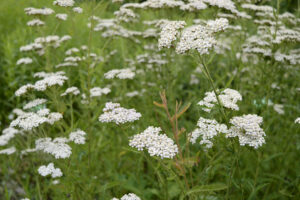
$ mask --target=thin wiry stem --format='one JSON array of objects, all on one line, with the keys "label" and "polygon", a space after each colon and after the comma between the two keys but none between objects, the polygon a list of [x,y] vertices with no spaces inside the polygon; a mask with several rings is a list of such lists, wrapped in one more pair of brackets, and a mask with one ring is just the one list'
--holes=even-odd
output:
[{"label": "thin wiry stem", "polygon": [[214,83],[209,71],[204,60],[204,58],[203,60],[199,54],[199,56],[203,66],[204,71],[208,80],[209,80],[209,82],[212,87],[218,103],[220,112],[223,116],[225,121],[226,121],[227,125],[228,123],[227,117],[225,113],[224,108],[219,98],[219,95],[214,85]]}]

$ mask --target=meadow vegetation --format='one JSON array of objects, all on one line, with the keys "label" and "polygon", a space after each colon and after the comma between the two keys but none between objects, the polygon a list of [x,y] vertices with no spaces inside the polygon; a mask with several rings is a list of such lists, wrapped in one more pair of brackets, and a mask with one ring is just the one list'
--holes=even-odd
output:
[{"label": "meadow vegetation", "polygon": [[236,200],[277,200],[300,199],[300,84],[300,34],[299,1],[281,0],[150,0],[144,1],[110,0],[92,1],[76,0],[32,0],[28,1],[11,0],[0,2],[0,183],[0,199],[60,200],[64,199],[85,200],[93,199],[106,200],[184,200]]}]

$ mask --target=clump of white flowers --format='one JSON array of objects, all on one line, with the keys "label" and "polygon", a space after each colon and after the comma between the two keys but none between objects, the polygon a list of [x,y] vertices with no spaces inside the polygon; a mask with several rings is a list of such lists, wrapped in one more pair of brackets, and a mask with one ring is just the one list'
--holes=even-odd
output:
[{"label": "clump of white flowers", "polygon": [[70,157],[71,153],[72,153],[71,148],[68,144],[65,144],[69,141],[68,140],[67,138],[61,138],[63,137],[52,139],[48,137],[46,138],[41,138],[35,141],[36,147],[34,150],[37,151],[35,150],[44,151],[42,152],[48,153],[52,155],[57,159],[61,159],[60,158],[64,159]]},{"label": "clump of white flowers", "polygon": [[106,95],[107,94],[111,92],[112,91],[108,88],[105,88],[95,87],[91,89],[90,90],[90,96],[93,97],[99,97],[103,95],[104,94]]},{"label": "clump of white flowers", "polygon": [[118,103],[107,102],[105,105],[105,107],[103,110],[104,113],[103,114],[99,116],[99,121],[105,123],[112,122],[118,124],[123,124],[128,122],[132,122],[138,120],[141,116],[141,114],[135,111],[137,110],[133,109],[127,109],[119,106],[121,105]]},{"label": "clump of white flowers", "polygon": [[[234,110],[239,110],[239,108],[237,104],[237,102],[242,100],[242,96],[241,95],[238,91],[228,88],[224,90],[218,95],[218,97],[223,107],[228,108]],[[206,92],[205,95],[204,99],[197,103],[199,105],[204,107],[202,109],[207,112],[210,112],[211,110],[215,105],[218,101],[218,100],[214,92],[213,91],[211,92]]]},{"label": "clump of white flowers", "polygon": [[139,15],[135,14],[131,9],[123,8],[121,6],[120,10],[114,12],[114,14],[119,21],[130,22],[132,22],[136,21],[139,17]]},{"label": "clump of white flowers", "polygon": [[80,7],[74,7],[72,10],[77,13],[82,13],[83,11],[84,10]]},{"label": "clump of white flowers", "polygon": [[170,48],[172,44],[172,42],[176,40],[178,34],[180,33],[179,30],[183,28],[187,24],[183,21],[173,21],[163,20],[159,25],[161,29],[159,41],[158,39],[158,45],[159,49],[166,48]]},{"label": "clump of white flowers", "polygon": [[135,72],[131,70],[133,69],[127,68],[123,69],[115,69],[111,70],[104,74],[104,77],[107,79],[119,78],[120,79],[133,79],[135,76]]},{"label": "clump of white flowers", "polygon": [[132,147],[136,148],[140,151],[143,151],[145,148],[151,156],[157,156],[162,158],[160,159],[167,158],[173,158],[178,152],[178,148],[176,144],[174,144],[174,141],[168,137],[167,136],[166,134],[158,134],[162,131],[160,127],[156,127],[150,126],[145,130],[141,133],[134,136],[130,139],[129,144]]},{"label": "clump of white flowers", "polygon": [[207,54],[208,54],[209,51],[217,42],[215,38],[214,33],[219,32],[225,30],[228,26],[228,20],[224,18],[219,18],[221,19],[217,19],[214,21],[208,21],[206,26],[200,25],[195,25],[188,27],[183,30],[181,35],[180,40],[177,44],[176,49],[177,54],[182,54],[190,50],[196,50],[198,51],[200,55]]},{"label": "clump of white flowers", "polygon": [[26,58],[22,58],[18,60],[16,64],[18,65],[25,64],[31,64],[33,60],[30,58],[28,57],[24,57]]},{"label": "clump of white flowers", "polygon": [[227,126],[224,124],[220,124],[215,120],[207,119],[200,117],[197,123],[198,128],[196,128],[189,136],[190,138],[190,142],[194,144],[199,137],[201,137],[200,143],[201,145],[205,145],[206,148],[210,148],[214,145],[213,144],[211,140],[219,133],[227,133],[228,131]]},{"label": "clump of white flowers", "polygon": [[35,72],[34,77],[44,78],[43,79],[36,81],[34,85],[30,84],[27,84],[19,88],[15,93],[16,96],[20,96],[27,93],[28,89],[34,89],[38,91],[44,91],[49,87],[56,85],[62,86],[67,79],[68,81],[68,77],[65,76],[65,72],[60,71],[58,72],[50,73],[42,72],[36,73]]},{"label": "clump of white flowers", "polygon": [[0,150],[0,154],[3,154],[10,155],[16,152],[16,148],[14,146],[12,147]]},{"label": "clump of white flowers", "polygon": [[187,0],[189,1],[185,4],[181,6],[180,7],[181,10],[185,10],[192,11],[202,10],[207,8],[207,5],[201,0]]},{"label": "clump of white flowers", "polygon": [[45,25],[45,22],[44,22],[39,19],[34,19],[32,20],[27,22],[27,25],[30,26],[41,26]]},{"label": "clump of white flowers", "polygon": [[225,18],[218,18],[220,19],[213,20],[209,20],[207,23],[207,28],[211,30],[213,33],[223,31],[228,28],[228,20]]},{"label": "clump of white flowers", "polygon": [[259,126],[263,123],[263,118],[254,114],[247,114],[249,115],[245,115],[237,117],[233,117],[230,121],[230,122],[233,126],[231,127],[226,135],[226,137],[237,137],[239,138],[239,142],[241,146],[248,145],[252,147],[257,148],[261,146],[265,143],[265,138],[264,140],[265,133],[263,129]]},{"label": "clump of white flowers", "polygon": [[50,8],[43,8],[41,9],[30,7],[26,8],[24,10],[27,15],[49,15],[55,13],[53,12],[55,11]]},{"label": "clump of white flowers", "polygon": [[298,124],[296,123],[300,124],[300,117],[298,117],[297,119],[296,117],[295,123]]},{"label": "clump of white flowers", "polygon": [[42,99],[38,98],[38,99],[33,100],[24,105],[23,108],[24,110],[32,108],[45,103],[48,101],[46,99]]},{"label": "clump of white flowers", "polygon": [[85,137],[86,133],[83,131],[79,129],[76,130],[70,133],[69,137],[69,141],[73,141],[76,144],[85,144],[86,137],[85,139]]},{"label": "clump of white flowers", "polygon": [[78,88],[74,86],[67,88],[65,92],[60,95],[63,96],[67,96],[65,95],[70,94],[75,95],[75,96],[80,94],[80,92]]},{"label": "clump of white flowers", "polygon": [[68,15],[63,13],[58,13],[57,15],[56,13],[56,18],[57,18],[64,21],[67,20]]},{"label": "clump of white flowers", "polygon": [[53,163],[49,163],[47,166],[43,165],[38,168],[38,171],[40,175],[45,176],[51,175],[52,178],[61,177],[63,174],[60,168],[55,168]]},{"label": "clump of white flowers", "polygon": [[57,0],[53,2],[53,5],[57,5],[63,7],[72,7],[73,6],[75,2],[72,0]]},{"label": "clump of white flowers", "polygon": [[14,128],[10,127],[7,127],[9,128],[5,128],[2,132],[2,135],[0,135],[0,146],[2,146],[7,145],[10,140],[15,137],[15,135],[20,133],[20,131]]},{"label": "clump of white flowers", "polygon": [[135,194],[133,193],[129,193],[124,195],[119,199],[120,198],[113,198],[110,200],[140,200],[142,199]]},{"label": "clump of white flowers", "polygon": [[37,127],[42,124],[48,122],[46,123],[52,124],[62,118],[62,115],[59,113],[50,113],[48,109],[42,109],[41,111],[40,109],[37,113],[31,112],[25,112],[21,115],[20,115],[14,120],[10,123],[10,127],[19,127],[27,131],[32,130],[32,129]]}]

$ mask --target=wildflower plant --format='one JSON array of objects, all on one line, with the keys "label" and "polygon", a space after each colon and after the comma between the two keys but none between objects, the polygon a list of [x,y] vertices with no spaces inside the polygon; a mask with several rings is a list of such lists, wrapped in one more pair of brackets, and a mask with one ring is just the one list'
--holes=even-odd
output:
[{"label": "wildflower plant", "polygon": [[[13,0],[0,2],[0,21],[6,29],[0,34],[2,43],[0,50],[1,77],[0,100],[0,199],[98,199],[145,200],[192,199],[296,199],[300,195],[298,174],[300,167],[297,163],[300,143],[299,132],[299,63],[300,22],[298,10],[289,2],[282,1],[214,0],[165,0],[127,1],[119,0],[95,1],[54,0],[23,2]],[[15,12],[15,19],[5,18]]]}]

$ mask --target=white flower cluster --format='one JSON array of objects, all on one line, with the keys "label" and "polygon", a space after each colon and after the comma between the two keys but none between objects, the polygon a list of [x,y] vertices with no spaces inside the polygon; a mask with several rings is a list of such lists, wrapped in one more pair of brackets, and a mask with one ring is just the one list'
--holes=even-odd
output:
[{"label": "white flower cluster", "polygon": [[245,115],[238,117],[233,117],[230,121],[230,122],[233,126],[229,129],[227,135],[226,133],[226,137],[237,137],[239,138],[239,142],[241,146],[245,146],[246,144],[252,147],[257,148],[261,146],[265,143],[265,139],[264,138],[265,134],[264,130],[259,126],[263,123],[263,118],[258,116],[254,114],[247,114],[249,115]]},{"label": "white flower cluster", "polygon": [[7,128],[2,131],[2,135],[0,135],[0,146],[4,146],[7,145],[10,140],[15,137],[15,135],[20,133],[20,131],[14,128],[10,127]]},{"label": "white flower cluster", "polygon": [[34,150],[33,148],[33,151],[38,151],[36,150],[42,151],[46,153],[48,153],[52,155],[57,159],[61,159],[60,158],[64,159],[70,157],[71,153],[72,153],[71,148],[68,144],[66,144],[69,140],[66,138],[61,138],[63,137],[52,139],[48,137],[46,138],[41,138],[36,140],[35,142],[36,146]]},{"label": "white flower cluster", "polygon": [[68,16],[69,15],[62,13],[58,13],[57,15],[56,13],[56,18],[61,19],[59,20],[66,21]]},{"label": "white flower cluster", "polygon": [[274,56],[274,59],[279,62],[284,62],[286,61],[290,63],[291,65],[295,65],[300,64],[300,56],[299,52],[295,52],[295,53],[292,51],[288,52],[291,54],[287,55],[282,53],[278,51],[277,51]]},{"label": "white flower cluster", "polygon": [[115,69],[111,70],[104,74],[104,77],[107,79],[112,79],[116,77],[116,78],[123,79],[133,79],[135,76],[135,72],[131,70],[133,69],[127,68],[123,69]]},{"label": "white flower cluster", "polygon": [[19,88],[15,93],[16,96],[20,96],[27,93],[28,89],[34,89],[38,91],[44,91],[49,87],[56,85],[58,85],[62,86],[66,80],[68,80],[69,79],[65,76],[65,72],[59,71],[60,72],[50,73],[41,72],[34,74],[34,77],[44,78],[38,81],[34,83],[36,84],[27,84]]},{"label": "white flower cluster", "polygon": [[[237,102],[242,100],[242,96],[241,95],[238,91],[228,88],[224,90],[218,95],[218,96],[221,103],[224,107],[234,110],[239,110],[239,108],[237,104]],[[207,112],[210,112],[211,110],[215,105],[218,101],[214,92],[213,91],[211,92],[206,92],[205,95],[204,99],[197,103],[199,104],[197,105],[204,106],[203,110]]]},{"label": "white flower cluster", "polygon": [[60,95],[62,96],[66,96],[68,94],[72,94],[76,96],[80,94],[80,92],[78,88],[74,86],[72,87],[67,88],[65,92]]},{"label": "white flower cluster", "polygon": [[276,9],[270,6],[264,5],[247,4],[242,4],[241,7],[245,9],[249,9],[250,10],[263,12],[268,13],[273,13],[273,10],[276,11]]},{"label": "white flower cluster", "polygon": [[81,51],[79,49],[74,47],[75,48],[71,48],[69,49],[64,53],[67,55],[72,55],[73,53],[77,53]]},{"label": "white flower cluster", "polygon": [[207,26],[213,33],[223,31],[228,28],[228,20],[225,18],[221,18],[214,20],[210,20],[207,22]]},{"label": "white flower cluster", "polygon": [[138,120],[141,116],[141,114],[135,111],[137,110],[133,109],[127,109],[119,106],[121,105],[118,103],[107,102],[105,105],[105,107],[103,110],[104,113],[103,114],[99,116],[99,121],[104,123],[113,122],[117,124],[123,124],[128,122],[132,122]]},{"label": "white flower cluster", "polygon": [[183,28],[187,24],[183,21],[173,21],[163,20],[159,25],[161,29],[159,41],[158,39],[158,45],[159,49],[166,48],[170,48],[172,44],[172,42],[176,40],[178,33],[179,35],[179,30]]},{"label": "white flower cluster", "polygon": [[10,155],[16,152],[16,148],[14,146],[9,148],[8,148],[1,150],[0,149],[0,154],[3,154]]},{"label": "white flower cluster", "polygon": [[24,105],[23,108],[24,110],[29,109],[42,104],[46,103],[48,101],[45,99],[38,99],[40,98],[33,100]]},{"label": "white flower cluster", "polygon": [[285,113],[284,110],[284,105],[280,104],[274,104],[273,107],[276,112],[281,115],[283,115]]},{"label": "white flower cluster", "polygon": [[163,8],[170,8],[179,7],[183,5],[184,5],[183,1],[177,0],[148,0],[141,3],[132,3],[124,4],[123,8],[124,7],[128,7],[141,8],[145,9],[150,8],[154,9]]},{"label": "white flower cluster", "polygon": [[91,89],[90,90],[90,97],[99,97],[103,95],[104,94],[106,95],[107,94],[111,92],[112,91],[108,88],[105,88],[95,87]]},{"label": "white flower cluster", "polygon": [[150,126],[145,130],[141,133],[134,136],[130,139],[129,144],[132,147],[136,148],[140,151],[143,151],[145,148],[151,156],[157,156],[162,158],[160,159],[167,158],[173,158],[178,152],[178,148],[176,144],[174,144],[174,141],[168,137],[167,136],[166,134],[160,134],[158,133],[162,131],[160,127],[154,127]]},{"label": "white flower cluster", "polygon": [[72,9],[75,13],[79,13],[79,14],[83,12],[83,9],[80,7],[75,7]]},{"label": "white flower cluster", "polygon": [[229,0],[204,0],[202,1],[212,6],[217,6],[217,7],[225,9],[230,11],[234,13],[235,13],[239,12],[237,11],[233,1]]},{"label": "white flower cluster", "polygon": [[[120,25],[116,19],[100,19],[99,17],[93,16],[89,19],[92,20],[94,20],[98,22],[93,28],[94,31],[102,31],[104,32],[100,35],[105,38],[108,37],[118,36],[126,38],[129,38],[138,43],[141,42],[134,36],[140,36],[143,34],[141,33],[142,32],[129,30]],[[92,23],[88,23],[88,27],[92,27]]]},{"label": "white flower cluster", "polygon": [[183,10],[193,11],[202,10],[207,8],[207,5],[201,0],[187,0],[189,1],[185,4],[180,6],[180,9]]},{"label": "white flower cluster", "polygon": [[136,21],[139,17],[139,15],[135,14],[132,10],[127,8],[122,8],[121,6],[120,10],[114,12],[114,14],[116,17],[118,21],[128,22],[132,22]]},{"label": "white flower cluster", "polygon": [[124,195],[119,199],[120,198],[113,198],[110,200],[140,200],[142,199],[133,193],[129,193]]},{"label": "white flower cluster", "polygon": [[26,8],[24,10],[27,15],[49,15],[54,13],[54,10],[53,10],[49,8],[43,8],[41,9],[30,7]]},{"label": "white flower cluster", "polygon": [[72,0],[57,0],[53,2],[53,5],[57,5],[63,7],[72,7],[73,6],[75,2]]},{"label": "white flower cluster", "polygon": [[55,168],[53,163],[49,163],[47,166],[43,165],[38,168],[38,173],[43,176],[46,176],[51,175],[52,178],[61,177],[63,174],[60,168]]},{"label": "white flower cluster", "polygon": [[124,0],[112,0],[112,3],[123,3]]},{"label": "white flower cluster", "polygon": [[34,40],[34,42],[24,46],[21,46],[20,49],[21,52],[36,51],[40,56],[45,54],[44,50],[45,46],[52,46],[55,48],[59,47],[61,44],[63,42],[71,39],[71,36],[67,35],[60,37],[56,35],[48,35],[50,36],[43,37],[39,37]]},{"label": "white flower cluster", "polygon": [[190,50],[194,49],[198,51],[200,55],[207,54],[208,54],[209,51],[217,42],[214,36],[214,33],[224,30],[228,27],[228,20],[224,18],[219,18],[221,19],[217,19],[214,21],[208,21],[207,25],[206,26],[200,25],[195,25],[188,27],[183,30],[181,35],[180,40],[177,44],[176,51],[178,54],[182,54]]},{"label": "white flower cluster", "polygon": [[69,137],[69,141],[73,141],[76,144],[85,144],[85,139],[86,141],[85,137],[86,133],[83,131],[79,129],[76,130],[70,133]]},{"label": "white flower cluster", "polygon": [[224,124],[220,124],[215,120],[207,119],[200,117],[197,123],[198,128],[197,128],[189,135],[190,137],[190,142],[194,144],[199,137],[201,137],[200,143],[201,145],[205,145],[206,148],[210,148],[213,146],[212,139],[214,137],[219,133],[227,133],[228,131],[227,126]]},{"label": "white flower cluster", "polygon": [[61,119],[62,119],[63,116],[59,113],[54,113],[56,112],[50,113],[48,109],[42,109],[37,112],[38,113],[30,112],[25,112],[17,117],[17,118],[10,123],[10,127],[19,127],[27,131],[32,130],[32,129],[37,127],[42,124],[48,122],[46,123],[52,124],[57,121]]},{"label": "white flower cluster", "polygon": [[295,121],[296,125],[297,123],[300,124],[300,117],[298,117]]},{"label": "white flower cluster", "polygon": [[39,19],[34,19],[32,20],[31,20],[27,22],[27,26],[41,26],[45,25],[45,22],[44,22]]},{"label": "white flower cluster", "polygon": [[22,58],[18,60],[16,64],[18,65],[25,64],[31,64],[32,63],[32,59],[28,57],[24,57],[26,58]]}]

